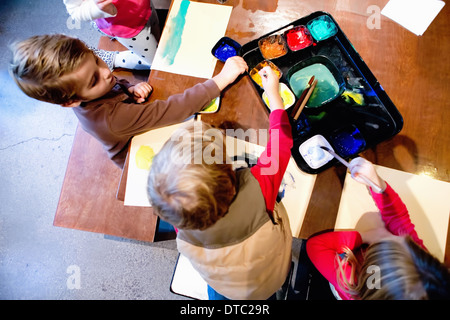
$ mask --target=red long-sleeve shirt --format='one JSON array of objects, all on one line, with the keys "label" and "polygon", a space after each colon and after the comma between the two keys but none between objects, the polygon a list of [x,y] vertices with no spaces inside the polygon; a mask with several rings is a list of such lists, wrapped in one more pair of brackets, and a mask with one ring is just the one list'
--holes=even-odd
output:
[{"label": "red long-sleeve shirt", "polygon": [[[318,235],[308,239],[306,247],[308,256],[319,272],[335,287],[342,299],[351,299],[351,296],[341,290],[337,282],[337,268],[336,255],[342,254],[346,246],[353,251],[359,261],[363,260],[361,247],[362,243],[361,235],[356,231],[336,231]],[[422,240],[418,236],[413,223],[411,222],[407,208],[397,193],[387,184],[386,190],[380,194],[376,193],[371,190],[372,197],[381,214],[382,219],[388,231],[395,235],[409,235],[415,242],[426,250]],[[344,272],[347,279],[349,279],[351,269],[349,265],[344,265]]]},{"label": "red long-sleeve shirt", "polygon": [[291,149],[293,145],[291,127],[286,111],[282,109],[272,111],[269,117],[270,123],[269,131],[270,137],[265,150],[259,157],[256,165],[251,168],[251,172],[258,181],[266,203],[266,208],[268,212],[273,212],[280,185],[289,162],[291,154]]}]

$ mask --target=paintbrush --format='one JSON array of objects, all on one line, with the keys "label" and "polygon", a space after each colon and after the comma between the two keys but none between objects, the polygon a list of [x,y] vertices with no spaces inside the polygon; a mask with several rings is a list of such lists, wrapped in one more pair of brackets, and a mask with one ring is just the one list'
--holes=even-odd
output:
[{"label": "paintbrush", "polygon": [[306,87],[303,91],[301,95],[297,101],[291,113],[291,117],[293,118],[297,111],[300,105],[305,97],[307,93],[309,88],[313,82],[315,78],[315,76],[312,76],[308,82],[307,86]]},{"label": "paintbrush", "polygon": [[299,108],[294,117],[295,122],[298,118],[301,112],[305,106],[315,88],[318,82],[318,80],[314,80],[313,84],[308,88],[308,91]]},{"label": "paintbrush", "polygon": [[[350,167],[350,164],[348,162],[338,155],[333,151],[328,148],[324,146],[320,146],[320,148],[321,148],[329,153],[334,157],[348,168]],[[372,181],[366,177],[362,175],[360,175],[358,176],[373,188],[377,193],[382,193],[382,189]]]}]

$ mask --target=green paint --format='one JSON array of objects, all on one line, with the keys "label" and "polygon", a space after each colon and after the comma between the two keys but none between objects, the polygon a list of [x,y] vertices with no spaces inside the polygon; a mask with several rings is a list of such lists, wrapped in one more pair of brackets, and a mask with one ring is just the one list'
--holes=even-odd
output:
[{"label": "green paint", "polygon": [[307,24],[307,26],[310,31],[310,32],[314,39],[318,41],[326,39],[331,37],[335,35],[338,31],[337,27],[330,17],[323,15],[311,21]]},{"label": "green paint", "polygon": [[306,86],[313,75],[318,82],[313,92],[306,105],[308,107],[318,107],[325,103],[334,99],[339,93],[340,88],[336,80],[333,75],[325,65],[318,63],[316,63],[300,70],[294,73],[289,80],[290,86],[297,97],[299,98]]}]

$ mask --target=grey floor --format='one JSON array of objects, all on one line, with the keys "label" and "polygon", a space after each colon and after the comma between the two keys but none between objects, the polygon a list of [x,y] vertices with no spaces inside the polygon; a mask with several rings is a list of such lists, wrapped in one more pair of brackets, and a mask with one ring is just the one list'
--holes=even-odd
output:
[{"label": "grey floor", "polygon": [[[159,242],[152,244],[105,236],[100,234],[55,227],[53,221],[77,122],[72,111],[53,105],[36,101],[24,95],[11,80],[7,70],[11,55],[7,45],[15,40],[20,40],[36,34],[61,33],[78,37],[91,45],[97,45],[100,35],[86,23],[79,26],[67,24],[68,17],[62,0],[0,0],[0,136],[0,299],[183,299],[168,290],[177,254],[175,240]],[[71,280],[79,274],[80,288],[74,288]]]}]

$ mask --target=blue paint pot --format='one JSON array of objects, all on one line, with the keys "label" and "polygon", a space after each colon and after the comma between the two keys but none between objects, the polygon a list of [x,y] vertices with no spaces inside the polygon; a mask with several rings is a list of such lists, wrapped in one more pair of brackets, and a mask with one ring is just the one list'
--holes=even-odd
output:
[{"label": "blue paint pot", "polygon": [[223,62],[225,62],[228,58],[239,55],[240,49],[241,49],[241,45],[239,43],[232,39],[228,37],[222,37],[216,44],[211,51],[213,55],[214,56],[219,60]]},{"label": "blue paint pot", "polygon": [[338,154],[344,158],[348,158],[357,154],[364,150],[366,146],[366,141],[357,127],[353,125],[341,128],[333,132],[330,137],[330,142]]}]

